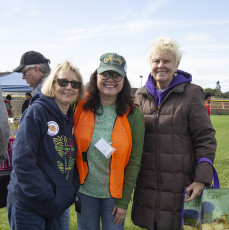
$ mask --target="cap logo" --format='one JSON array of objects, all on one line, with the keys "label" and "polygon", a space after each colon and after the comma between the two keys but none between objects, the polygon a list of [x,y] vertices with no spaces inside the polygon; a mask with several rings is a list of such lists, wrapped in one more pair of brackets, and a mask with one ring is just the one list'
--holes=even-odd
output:
[{"label": "cap logo", "polygon": [[108,57],[104,59],[104,63],[106,63],[104,64],[109,63],[121,65],[122,63],[121,59],[120,58],[116,58],[111,55],[109,56]]}]

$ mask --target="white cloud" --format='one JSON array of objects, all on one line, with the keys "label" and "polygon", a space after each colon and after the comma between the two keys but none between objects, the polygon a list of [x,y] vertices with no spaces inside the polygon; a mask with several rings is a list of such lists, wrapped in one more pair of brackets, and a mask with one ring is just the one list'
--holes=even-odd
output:
[{"label": "white cloud", "polygon": [[105,24],[95,25],[76,25],[77,28],[70,29],[62,31],[61,33],[64,38],[60,39],[68,42],[75,41],[84,39],[89,38],[99,37],[111,35],[117,35],[115,36],[123,35],[121,36],[126,35],[132,33],[137,33],[160,28],[162,27],[167,28],[171,27],[173,24],[177,24],[178,22],[177,21],[173,21],[149,20],[131,20],[124,23],[122,22],[116,24],[110,25],[109,23]]},{"label": "white cloud", "polygon": [[152,14],[159,10],[161,8],[168,4],[171,1],[167,0],[159,0],[161,1],[155,0],[149,0],[145,6],[144,7],[144,11],[143,9],[142,14],[143,18],[145,15],[145,17],[152,16]]},{"label": "white cloud", "polygon": [[82,40],[88,38],[92,38],[96,36],[96,37],[101,36],[106,33],[109,33],[109,27],[102,25],[100,26],[88,26],[77,28],[62,31],[62,33],[60,33],[64,36],[63,40],[67,42],[75,41],[80,40]]},{"label": "white cloud", "polygon": [[5,16],[10,17],[14,17],[14,15],[20,13],[21,11],[21,6],[19,2],[18,1],[14,1],[12,2],[8,5],[6,5],[1,9],[3,9],[2,12]]},{"label": "white cloud", "polygon": [[212,36],[210,34],[204,33],[191,33],[187,35],[186,38],[187,42],[202,43],[212,42],[214,40]]},{"label": "white cloud", "polygon": [[41,12],[36,9],[31,10],[29,13],[31,16],[40,16],[41,14]]},{"label": "white cloud", "polygon": [[0,30],[0,35],[8,35],[10,33],[10,29],[4,28]]},{"label": "white cloud", "polygon": [[[60,39],[68,42],[73,41],[77,41],[88,38],[99,37],[110,35],[127,35],[131,33],[147,32],[151,32],[156,29],[160,32],[160,31],[171,30],[171,28],[175,29],[188,28],[193,28],[195,29],[199,27],[208,26],[213,24],[218,25],[222,25],[229,24],[229,21],[216,21],[218,22],[207,21],[199,23],[200,22],[192,22],[185,20],[170,20],[148,19],[129,19],[124,22],[121,19],[118,23],[112,24],[109,22],[101,24],[85,24],[69,25],[69,29],[65,30],[61,32],[64,38]],[[207,33],[195,33],[193,32],[186,35],[184,39],[188,42],[197,43],[207,43],[215,41],[214,37]],[[167,0],[165,0],[164,3],[167,2]]]},{"label": "white cloud", "polygon": [[57,44],[45,42],[44,43],[40,43],[38,46],[39,49],[44,50],[52,51],[58,49],[59,47]]},{"label": "white cloud", "polygon": [[133,19],[146,18],[150,16],[166,5],[172,0],[159,0],[161,1],[155,0],[144,0],[142,1],[137,1],[132,4],[131,5],[129,1],[122,1],[122,9],[121,13],[118,17],[114,16],[115,19],[128,19],[132,18]]}]

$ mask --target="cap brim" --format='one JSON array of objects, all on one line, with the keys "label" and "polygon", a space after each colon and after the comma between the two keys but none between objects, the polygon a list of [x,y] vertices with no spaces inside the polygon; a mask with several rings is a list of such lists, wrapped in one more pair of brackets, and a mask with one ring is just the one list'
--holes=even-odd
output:
[{"label": "cap brim", "polygon": [[113,71],[119,73],[121,76],[126,77],[126,75],[125,71],[122,70],[114,67],[112,66],[107,66],[105,67],[101,66],[97,68],[97,73],[99,73],[99,74],[106,71]]},{"label": "cap brim", "polygon": [[21,69],[26,65],[21,65],[19,66],[12,71],[14,72],[21,72]]}]

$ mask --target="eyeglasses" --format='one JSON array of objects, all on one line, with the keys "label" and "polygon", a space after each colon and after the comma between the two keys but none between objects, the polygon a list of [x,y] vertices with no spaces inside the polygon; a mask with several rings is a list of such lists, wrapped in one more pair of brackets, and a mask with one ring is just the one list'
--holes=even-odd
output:
[{"label": "eyeglasses", "polygon": [[22,72],[23,76],[25,76],[27,71],[34,68],[34,66],[30,67],[27,69],[23,71],[25,72]]},{"label": "eyeglasses", "polygon": [[122,78],[124,77],[119,74],[114,72],[115,73],[111,72],[104,72],[100,74],[100,78],[103,80],[108,80],[111,76],[112,78],[115,82],[118,82],[122,80]]},{"label": "eyeglasses", "polygon": [[69,81],[66,79],[56,79],[59,86],[61,87],[65,87],[70,83],[72,88],[75,89],[79,89],[81,85],[81,82],[77,81],[72,80],[74,81]]}]

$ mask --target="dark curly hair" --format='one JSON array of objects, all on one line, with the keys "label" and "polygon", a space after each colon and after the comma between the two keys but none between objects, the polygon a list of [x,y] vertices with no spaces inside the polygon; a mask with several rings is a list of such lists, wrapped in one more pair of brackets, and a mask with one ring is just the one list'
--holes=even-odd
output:
[{"label": "dark curly hair", "polygon": [[[102,115],[101,114],[98,109],[99,109],[101,105],[99,91],[97,85],[97,70],[95,70],[92,74],[89,82],[87,85],[87,90],[88,94],[86,98],[86,102],[84,105],[84,109],[86,110],[90,110],[98,115]],[[130,111],[131,114],[133,111],[134,104],[133,102],[133,98],[131,94],[131,87],[127,77],[124,77],[124,81],[122,90],[119,93],[117,97],[116,106],[116,111],[117,115],[122,116],[126,113],[127,109],[127,106],[129,106],[131,110]]]},{"label": "dark curly hair", "polygon": [[11,95],[7,95],[6,98],[8,100],[12,100],[12,99]]},{"label": "dark curly hair", "polygon": [[205,93],[205,100],[209,97],[213,96],[212,95],[211,92],[207,91]]}]

